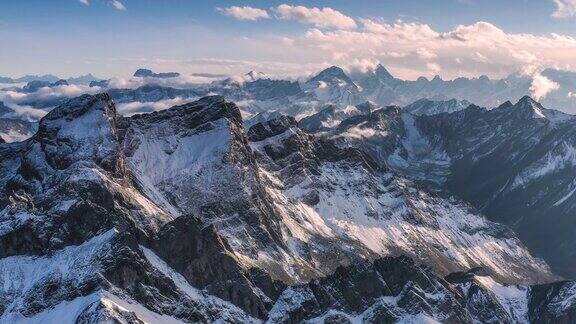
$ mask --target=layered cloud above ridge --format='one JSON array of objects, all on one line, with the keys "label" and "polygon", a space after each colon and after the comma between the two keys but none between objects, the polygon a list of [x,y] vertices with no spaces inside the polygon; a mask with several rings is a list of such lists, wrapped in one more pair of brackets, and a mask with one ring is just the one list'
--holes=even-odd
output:
[{"label": "layered cloud above ridge", "polygon": [[[283,20],[294,20],[312,26],[301,34],[281,35],[266,39],[251,38],[245,40],[245,46],[257,49],[265,42],[275,48],[275,52],[288,53],[299,61],[308,64],[316,64],[319,68],[332,64],[336,64],[352,70],[357,69],[366,70],[382,62],[398,77],[412,79],[422,75],[431,76],[438,74],[445,78],[478,76],[484,74],[494,77],[503,77],[513,72],[529,70],[532,74],[545,68],[554,68],[564,70],[576,70],[576,39],[570,36],[555,34],[508,33],[490,22],[481,21],[467,25],[459,25],[448,31],[438,31],[426,23],[403,21],[388,22],[377,19],[352,18],[341,12],[330,8],[312,8],[283,4],[268,10],[277,18],[279,24]],[[559,3],[556,15],[572,16],[570,6],[574,0],[555,0]],[[265,71],[272,74],[281,72],[269,69]]]},{"label": "layered cloud above ridge", "polygon": [[0,86],[0,102],[2,102],[13,110],[16,117],[24,120],[33,121],[37,121],[47,113],[47,110],[33,107],[29,104],[34,103],[46,103],[46,108],[51,109],[50,103],[60,98],[71,98],[79,96],[83,94],[93,94],[103,91],[98,87],[91,87],[80,85],[64,85],[49,87],[43,87],[34,92],[29,93],[18,91],[13,84]]}]

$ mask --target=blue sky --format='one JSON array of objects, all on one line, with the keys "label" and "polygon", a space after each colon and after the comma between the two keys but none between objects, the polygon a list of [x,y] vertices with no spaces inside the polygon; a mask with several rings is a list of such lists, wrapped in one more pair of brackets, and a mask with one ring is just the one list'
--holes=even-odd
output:
[{"label": "blue sky", "polygon": [[[392,0],[370,1],[209,1],[163,0],[89,0],[87,5],[78,0],[9,0],[0,2],[0,37],[3,49],[0,53],[0,75],[11,76],[51,73],[67,77],[91,72],[100,77],[129,76],[139,66],[163,70],[177,70],[185,73],[202,72],[235,74],[253,68],[272,74],[304,75],[329,64],[349,65],[348,69],[361,69],[380,61],[397,75],[407,78],[437,74],[447,78],[463,75],[471,76],[483,74],[498,76],[529,66],[532,70],[550,67],[573,69],[569,54],[576,54],[572,40],[576,35],[575,0]],[[463,30],[469,38],[484,33],[497,35],[498,48],[483,50],[492,45],[481,39],[466,40],[466,44],[449,44],[438,39],[445,39],[445,34],[458,31],[459,26],[472,27]],[[245,21],[223,13],[232,6],[264,10],[269,18]],[[325,26],[318,19],[329,19],[322,8],[328,8],[354,21],[354,28],[333,25]],[[423,25],[431,31],[426,39],[408,40],[402,33],[421,34]],[[298,13],[314,12],[315,7],[320,12],[313,22],[300,17]],[[279,5],[288,5],[288,12],[280,19]],[[372,30],[367,30],[366,21],[377,23]],[[548,44],[545,51],[536,47],[539,42]],[[118,10],[112,2],[123,4],[125,10]],[[547,54],[557,48],[566,54]]]}]

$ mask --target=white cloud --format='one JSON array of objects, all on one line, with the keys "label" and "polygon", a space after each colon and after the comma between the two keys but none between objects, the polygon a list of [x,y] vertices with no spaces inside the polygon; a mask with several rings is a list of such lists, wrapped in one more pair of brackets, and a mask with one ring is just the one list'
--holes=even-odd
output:
[{"label": "white cloud", "polygon": [[159,111],[167,109],[177,105],[181,105],[199,99],[197,98],[182,98],[178,97],[173,99],[167,99],[154,102],[140,102],[120,103],[116,105],[119,113],[125,116],[129,116],[140,113],[145,113],[153,111]]},{"label": "white cloud", "polygon": [[247,6],[240,7],[238,6],[232,6],[225,8],[217,8],[218,11],[227,16],[235,18],[239,20],[243,20],[254,21],[260,19],[265,19],[270,17],[267,11],[263,9],[255,8]]},{"label": "white cloud", "polygon": [[16,89],[0,90],[0,100],[15,111],[17,115],[31,121],[37,120],[45,114],[45,111],[31,107],[29,104],[33,104],[48,107],[55,105],[63,98],[72,98],[86,93],[93,94],[100,92],[102,90],[98,87],[90,87],[82,85],[61,85],[63,86],[47,87],[43,87],[32,93],[26,93],[17,91]]},{"label": "white cloud", "polygon": [[565,18],[572,17],[576,16],[576,0],[554,0],[554,1],[556,5],[556,10],[552,13],[552,17],[557,18]]},{"label": "white cloud", "polygon": [[[469,25],[460,25],[446,32],[435,31],[429,25],[421,23],[397,22],[392,24],[382,23],[371,20],[362,20],[364,28],[357,30],[336,30],[328,31],[315,28],[309,30],[299,38],[295,38],[295,47],[307,53],[308,60],[324,61],[326,57],[333,57],[332,53],[339,53],[338,57],[376,60],[380,61],[399,77],[413,79],[421,75],[432,75],[440,65],[443,78],[452,78],[460,76],[475,76],[486,74],[495,77],[501,77],[528,67],[545,68],[559,68],[567,70],[576,70],[576,38],[555,34],[540,35],[528,34],[508,33],[487,22],[479,22]],[[330,61],[330,63],[344,66],[348,64],[346,59]],[[435,65],[427,64],[432,60]]]},{"label": "white cloud", "polygon": [[439,73],[442,69],[440,65],[436,63],[427,63],[426,66],[428,70],[432,73]]},{"label": "white cloud", "polygon": [[[116,10],[122,11],[126,11],[127,10],[123,3],[119,0],[108,0],[108,3],[113,6]],[[80,2],[81,3],[87,6],[90,5],[90,0],[79,0]]]},{"label": "white cloud", "polygon": [[114,8],[120,11],[126,11],[126,8],[123,3],[119,0],[112,0],[111,3]]},{"label": "white cloud", "polygon": [[535,100],[540,100],[544,98],[548,94],[559,89],[560,88],[559,84],[542,75],[538,73],[533,76],[532,83],[530,89],[532,95]]},{"label": "white cloud", "polygon": [[141,77],[122,78],[118,77],[111,78],[108,84],[109,88],[134,89],[146,85],[156,85],[181,89],[185,89],[199,84],[208,83],[215,80],[222,79],[224,77],[192,76],[193,75],[182,75],[172,78]]},{"label": "white cloud", "polygon": [[14,111],[12,118],[13,117],[31,122],[35,122],[39,120],[43,117],[48,113],[46,110],[39,109],[29,106],[23,105],[19,105],[12,103],[6,105]]},{"label": "white cloud", "polygon": [[439,36],[439,33],[435,31],[429,26],[427,24],[398,22],[393,24],[381,23],[368,19],[363,19],[362,22],[367,33],[374,34],[378,34],[400,40],[413,40],[435,38]]},{"label": "white cloud", "polygon": [[295,20],[302,23],[311,24],[317,27],[322,28],[351,29],[356,28],[356,22],[352,18],[345,15],[338,11],[328,7],[322,8],[315,8],[317,7],[310,8],[302,6],[293,6],[285,4],[280,4],[275,10],[279,19],[290,20]]},{"label": "white cloud", "polygon": [[427,60],[437,58],[437,54],[425,48],[418,48],[415,52],[417,56],[425,60]]}]

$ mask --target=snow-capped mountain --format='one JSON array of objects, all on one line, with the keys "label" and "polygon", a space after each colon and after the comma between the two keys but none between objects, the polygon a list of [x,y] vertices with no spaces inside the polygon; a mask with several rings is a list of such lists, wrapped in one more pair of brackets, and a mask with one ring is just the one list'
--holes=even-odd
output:
[{"label": "snow-capped mountain", "polygon": [[[486,220],[475,208],[451,195],[423,187],[374,158],[372,152],[344,145],[340,137],[321,137],[302,132],[293,116],[279,116],[245,130],[239,106],[215,95],[158,112],[125,117],[118,115],[110,94],[79,96],[54,109],[40,121],[38,132],[25,142],[0,144],[0,314],[2,321],[65,322],[259,322],[266,320],[273,323],[353,319],[373,321],[425,320],[471,322],[492,318],[502,321],[559,320],[573,317],[574,305],[569,300],[556,308],[557,300],[574,296],[572,282],[527,286],[557,279],[545,263],[533,257],[508,228]],[[477,266],[486,269],[478,287],[442,278],[456,271],[463,273]],[[349,118],[335,128],[341,129],[355,121],[392,111],[381,109]],[[363,139],[367,133],[353,134],[348,126],[348,138]],[[545,117],[554,113],[540,109]],[[476,299],[479,289],[484,297]]]},{"label": "snow-capped mountain", "polygon": [[[430,80],[422,76],[414,81],[397,79],[381,64],[365,73],[353,73],[351,78],[341,67],[333,66],[323,70],[304,81],[297,81],[272,78],[261,72],[251,71],[242,76],[225,78],[209,78],[212,82],[193,84],[180,77],[186,77],[175,72],[159,73],[144,69],[137,70],[132,80],[132,85],[125,89],[113,89],[109,80],[99,80],[88,75],[82,77],[65,79],[70,84],[90,84],[92,88],[97,87],[111,91],[116,102],[131,105],[129,114],[165,109],[170,106],[167,102],[177,99],[181,102],[194,100],[206,95],[220,95],[237,103],[246,118],[250,117],[262,112],[274,110],[293,116],[298,120],[316,113],[330,104],[342,107],[353,106],[370,100],[379,106],[397,105],[404,106],[424,105],[423,99],[438,102],[449,102],[455,99],[454,106],[446,109],[450,111],[462,108],[466,101],[479,106],[491,108],[498,106],[512,98],[518,98],[532,93],[532,77],[516,73],[502,79],[491,79],[486,76],[475,78],[457,78],[453,80],[444,80],[437,76]],[[541,99],[546,106],[569,112],[576,112],[576,76],[571,72],[547,69],[541,72],[542,76],[557,84],[558,88]],[[58,78],[31,77],[24,79],[36,82],[36,86],[23,92],[32,92],[31,100],[23,100],[22,104],[44,109],[50,109],[68,100],[71,96],[66,91],[61,95],[54,97],[35,93],[39,88],[49,86],[59,80]],[[95,93],[89,88],[85,88],[83,93]],[[21,79],[11,79],[7,81],[14,82]],[[150,95],[151,87],[156,94]],[[72,92],[77,96],[79,90]]]},{"label": "snow-capped mountain", "polygon": [[[573,250],[574,238],[572,231],[575,219],[573,215],[574,206],[573,199],[574,183],[573,142],[576,120],[574,116],[543,108],[540,104],[528,97],[524,97],[516,104],[506,103],[497,108],[490,110],[474,106],[449,114],[415,116],[396,107],[390,107],[376,111],[367,116],[346,120],[329,132],[330,136],[338,139],[341,146],[360,148],[368,152],[376,160],[409,178],[455,194],[480,209],[492,220],[507,224],[517,231],[524,243],[537,255],[545,258],[558,273],[570,277],[574,276]],[[553,222],[547,217],[554,217]]]},{"label": "snow-capped mountain", "polygon": [[360,89],[348,76],[340,67],[332,66],[322,71],[315,76],[311,78],[302,85],[305,91],[313,94],[314,98],[323,102],[328,103],[348,105],[354,105],[363,101],[360,93]]}]

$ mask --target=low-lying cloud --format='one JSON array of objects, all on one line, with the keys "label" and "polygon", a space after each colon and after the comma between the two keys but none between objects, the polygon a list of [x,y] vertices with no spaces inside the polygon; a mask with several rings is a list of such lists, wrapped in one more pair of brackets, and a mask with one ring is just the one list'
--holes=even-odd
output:
[{"label": "low-lying cloud", "polygon": [[16,86],[8,87],[2,87],[0,91],[0,99],[3,103],[14,111],[13,117],[29,121],[37,121],[45,115],[48,110],[59,104],[62,100],[79,96],[86,93],[93,94],[103,91],[98,87],[91,87],[79,85],[64,85],[52,87],[43,87],[32,93],[19,92]]},{"label": "low-lying cloud", "polygon": [[108,83],[108,88],[129,89],[133,89],[147,85],[155,85],[180,89],[184,89],[207,83],[225,78],[222,76],[210,76],[206,75],[204,76],[194,75],[179,75],[181,76],[170,78],[144,77],[133,77],[127,78],[115,77],[110,79]]},{"label": "low-lying cloud", "polygon": [[154,102],[138,102],[120,103],[116,105],[117,109],[119,113],[125,116],[130,116],[135,114],[152,112],[153,111],[159,111],[167,109],[177,105],[181,105],[199,99],[197,98],[186,98],[176,97],[178,98],[162,100]]},{"label": "low-lying cloud", "polygon": [[539,73],[538,73],[533,76],[533,79],[530,88],[531,93],[532,97],[536,100],[540,100],[550,93],[559,89],[560,85]]}]

